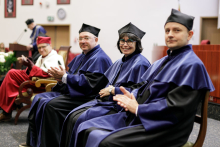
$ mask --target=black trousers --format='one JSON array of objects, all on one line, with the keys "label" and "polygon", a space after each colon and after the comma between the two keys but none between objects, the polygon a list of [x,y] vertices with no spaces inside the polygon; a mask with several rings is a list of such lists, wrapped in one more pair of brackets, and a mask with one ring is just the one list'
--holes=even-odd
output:
[{"label": "black trousers", "polygon": [[[90,107],[85,107],[78,110],[74,112],[70,115],[66,121],[67,123],[63,125],[63,131],[62,129],[63,136],[62,134],[61,142],[60,146],[63,147],[69,147],[70,142],[73,129],[76,122],[82,113],[83,113],[87,110],[93,106],[88,106]],[[114,109],[113,109],[109,111],[106,115],[114,114],[118,112]]]},{"label": "black trousers", "polygon": [[81,109],[80,109],[73,113],[68,117],[66,125],[63,126],[63,131],[62,129],[63,136],[62,134],[61,142],[60,146],[63,147],[69,147],[69,145],[71,137],[72,132],[75,124],[77,120],[83,112],[84,112],[91,107],[85,107]]},{"label": "black trousers", "polygon": [[[184,145],[185,143],[184,139],[178,138],[179,136],[175,134],[176,130],[174,129],[168,130],[171,131],[167,134],[167,131],[151,132],[146,132],[144,127],[141,125],[139,126],[137,126],[130,128],[129,128],[116,132],[115,133],[110,135],[104,139],[100,142],[99,147],[180,147]],[[107,130],[102,129],[98,128],[92,127],[88,129],[79,133],[78,139],[77,142],[77,147],[85,147],[89,134],[94,130],[100,130],[109,131]],[[168,135],[164,137],[165,133]],[[182,134],[182,131],[178,133]],[[92,144],[91,146],[88,147],[92,147]]]},{"label": "black trousers", "polygon": [[92,99],[88,99],[82,98],[83,99],[72,98],[68,95],[61,95],[47,103],[47,104],[44,111],[43,121],[42,125],[41,142],[41,147],[59,147],[59,143],[61,132],[62,126],[65,119],[69,112],[75,108]]}]

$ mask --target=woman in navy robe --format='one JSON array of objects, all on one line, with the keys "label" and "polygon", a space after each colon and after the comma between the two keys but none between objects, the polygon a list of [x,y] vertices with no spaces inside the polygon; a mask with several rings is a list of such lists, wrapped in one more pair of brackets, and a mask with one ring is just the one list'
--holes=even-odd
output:
[{"label": "woman in navy robe", "polygon": [[113,100],[118,102],[119,105],[124,108],[124,111],[114,114],[97,117],[81,123],[77,129],[77,133],[75,137],[75,142],[70,146],[79,147],[135,147],[181,147],[186,143],[193,128],[195,115],[199,104],[204,98],[207,91],[214,91],[214,87],[202,61],[197,56],[193,51],[192,46],[187,44],[193,35],[192,29],[194,17],[182,13],[173,9],[171,14],[168,18],[165,24],[165,40],[168,47],[167,56],[155,62],[146,72],[143,77],[146,81],[146,83],[136,90],[132,91],[132,94],[121,86],[120,88],[123,94],[114,96]]},{"label": "woman in navy robe", "polygon": [[[72,137],[73,139],[72,132],[73,128],[77,128],[81,121],[77,119],[79,117],[89,119],[96,117],[98,117],[94,115],[84,116],[88,112],[95,111],[92,107],[103,105],[107,107],[99,107],[101,108],[99,115],[109,114],[118,112],[118,108],[120,110],[121,107],[117,107],[117,104],[114,102],[112,100],[114,93],[120,91],[119,87],[122,86],[128,87],[127,90],[131,91],[135,86],[132,85],[143,82],[141,78],[145,71],[149,68],[150,64],[148,60],[144,56],[140,54],[142,51],[141,40],[145,33],[131,23],[129,23],[118,31],[119,33],[119,39],[117,43],[117,47],[122,54],[124,54],[123,58],[116,61],[105,73],[105,75],[109,82],[104,89],[99,92],[99,96],[96,97],[96,100],[86,103],[75,109],[69,114],[64,123],[63,128],[61,139],[61,144],[59,145],[63,147],[68,145]],[[77,124],[75,124],[76,120],[77,120]]]}]

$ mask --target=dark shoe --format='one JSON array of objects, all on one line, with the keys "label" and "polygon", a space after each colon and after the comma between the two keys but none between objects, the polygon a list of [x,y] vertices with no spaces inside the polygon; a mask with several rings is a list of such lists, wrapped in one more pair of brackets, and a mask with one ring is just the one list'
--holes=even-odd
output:
[{"label": "dark shoe", "polygon": [[22,103],[18,105],[16,105],[16,111],[18,111],[23,107],[23,103]]},{"label": "dark shoe", "polygon": [[6,122],[11,120],[12,116],[10,115],[6,115],[2,113],[0,115],[0,122]]},{"label": "dark shoe", "polygon": [[21,147],[32,147],[30,146],[25,143],[22,143],[18,146]]}]

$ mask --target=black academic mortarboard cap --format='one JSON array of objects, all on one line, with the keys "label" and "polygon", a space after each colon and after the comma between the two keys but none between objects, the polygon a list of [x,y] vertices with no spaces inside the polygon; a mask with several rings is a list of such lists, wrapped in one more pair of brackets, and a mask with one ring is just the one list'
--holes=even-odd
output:
[{"label": "black academic mortarboard cap", "polygon": [[34,22],[34,20],[33,19],[29,19],[27,20],[26,21],[27,26],[28,25]]},{"label": "black academic mortarboard cap", "polygon": [[100,31],[100,29],[89,25],[83,23],[83,24],[80,30],[79,29],[79,33],[84,32],[89,32],[96,36],[97,38]]},{"label": "black academic mortarboard cap", "polygon": [[176,22],[181,24],[185,26],[188,30],[192,30],[193,25],[193,21],[195,17],[181,13],[180,11],[173,9],[172,8],[171,14],[168,18],[165,24],[165,25],[169,22]]},{"label": "black academic mortarboard cap", "polygon": [[131,33],[135,35],[141,39],[142,39],[142,38],[145,34],[145,32],[144,32],[138,28],[130,22],[130,23],[123,27],[119,30],[118,31],[119,35],[121,35],[123,33]]}]

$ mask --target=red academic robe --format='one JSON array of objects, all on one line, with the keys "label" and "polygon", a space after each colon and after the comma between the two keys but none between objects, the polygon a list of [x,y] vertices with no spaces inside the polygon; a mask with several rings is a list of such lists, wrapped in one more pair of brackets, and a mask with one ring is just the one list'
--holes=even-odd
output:
[{"label": "red academic robe", "polygon": [[0,106],[5,112],[10,113],[14,109],[13,105],[16,98],[19,93],[18,90],[19,90],[19,86],[25,81],[29,80],[33,77],[49,77],[48,73],[45,72],[40,68],[36,66],[33,66],[32,70],[30,71],[29,76],[26,72],[27,68],[26,70],[21,70],[11,69],[6,75],[0,88]]}]

